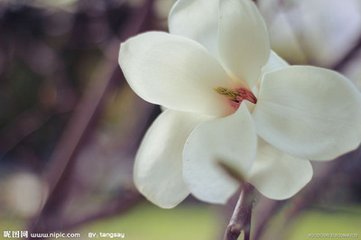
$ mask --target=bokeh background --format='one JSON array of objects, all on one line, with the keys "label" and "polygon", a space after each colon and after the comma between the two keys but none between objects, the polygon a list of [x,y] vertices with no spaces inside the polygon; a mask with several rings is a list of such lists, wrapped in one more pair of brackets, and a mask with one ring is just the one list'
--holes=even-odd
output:
[{"label": "bokeh background", "polygon": [[[17,230],[29,230],[33,232],[82,232],[82,239],[88,239],[87,232],[117,232],[126,234],[126,239],[133,240],[193,239],[202,240],[220,239],[233,207],[234,200],[224,207],[201,203],[191,197],[173,210],[165,210],[152,205],[137,193],[132,182],[132,167],[136,150],[146,129],[160,111],[159,107],[151,105],[138,98],[127,85],[117,63],[119,44],[131,36],[149,30],[167,30],[167,14],[175,0],[0,0],[0,239],[5,239],[2,231]],[[268,25],[273,49],[292,64],[308,64],[330,68],[342,72],[361,89],[361,0],[259,0],[257,3]],[[361,240],[361,148],[331,162],[314,164],[315,176],[310,184],[292,199],[287,201],[270,201],[257,194],[252,229],[255,239],[308,239],[311,233],[355,233]]]}]

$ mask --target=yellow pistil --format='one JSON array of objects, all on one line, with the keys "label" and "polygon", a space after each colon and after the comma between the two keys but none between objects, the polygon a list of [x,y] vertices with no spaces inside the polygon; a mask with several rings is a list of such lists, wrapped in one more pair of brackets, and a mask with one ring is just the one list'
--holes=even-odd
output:
[{"label": "yellow pistil", "polygon": [[230,100],[235,101],[237,101],[237,97],[239,96],[239,92],[235,90],[231,90],[226,88],[220,87],[218,87],[214,89],[216,92],[222,95],[227,96]]}]

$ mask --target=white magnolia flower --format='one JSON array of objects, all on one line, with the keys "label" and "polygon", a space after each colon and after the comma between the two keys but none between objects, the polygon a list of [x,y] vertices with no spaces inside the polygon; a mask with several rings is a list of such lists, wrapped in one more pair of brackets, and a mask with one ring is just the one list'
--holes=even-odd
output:
[{"label": "white magnolia flower", "polygon": [[343,76],[330,70],[304,66],[289,66],[270,50],[269,41],[265,24],[254,3],[249,0],[180,0],[175,3],[169,17],[170,34],[162,32],[148,32],[132,38],[121,45],[119,63],[131,88],[146,101],[163,106],[167,109],[155,121],[146,134],[136,156],[134,174],[135,183],[140,192],[157,205],[167,208],[176,206],[190,193],[202,200],[213,203],[225,203],[237,190],[239,183],[227,174],[218,164],[220,160],[240,173],[264,195],[273,199],[285,199],[291,197],[309,182],[312,176],[312,166],[308,160],[329,160],[356,148],[361,142],[361,97],[355,87]]}]

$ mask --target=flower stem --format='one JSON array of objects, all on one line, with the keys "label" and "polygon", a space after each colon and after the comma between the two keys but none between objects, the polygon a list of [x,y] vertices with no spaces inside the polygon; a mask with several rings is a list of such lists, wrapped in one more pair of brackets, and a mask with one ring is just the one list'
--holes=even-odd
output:
[{"label": "flower stem", "polygon": [[242,231],[244,232],[244,240],[250,240],[251,220],[252,211],[253,205],[253,192],[254,188],[249,184],[245,183],[242,188],[241,192],[228,225],[225,231],[223,240],[237,240]]}]

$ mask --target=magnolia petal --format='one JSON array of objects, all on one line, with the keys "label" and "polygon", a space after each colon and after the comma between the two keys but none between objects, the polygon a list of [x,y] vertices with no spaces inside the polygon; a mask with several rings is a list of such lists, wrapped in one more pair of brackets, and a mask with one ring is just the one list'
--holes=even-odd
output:
[{"label": "magnolia petal", "polygon": [[218,56],[218,25],[219,0],[178,0],[174,5],[170,12],[168,21],[169,25],[169,33],[175,34],[187,37],[196,41],[200,43],[207,48],[210,53],[214,56]]},{"label": "magnolia petal", "polygon": [[130,86],[140,97],[149,102],[162,105],[167,108],[182,111],[196,112],[205,114],[221,116],[229,113],[233,110],[228,103],[226,98],[216,92],[214,89],[220,86],[228,88],[232,88],[230,80],[220,65],[207,51],[202,45],[190,39],[161,32],[149,32],[135,36],[121,45],[119,57],[119,63]]},{"label": "magnolia petal", "polygon": [[247,82],[250,88],[254,86],[261,73],[262,66],[266,64],[270,53],[270,45],[266,26],[255,4],[249,0],[225,0],[220,2],[219,42],[219,54],[225,67],[237,78]]},{"label": "magnolia petal", "polygon": [[314,160],[330,160],[357,148],[361,140],[361,95],[348,79],[333,71],[320,68],[303,66],[292,66],[280,70],[271,72],[265,75],[260,90],[256,107],[253,113],[259,135],[269,143],[281,150],[295,157]]},{"label": "magnolia petal", "polygon": [[298,192],[311,180],[313,173],[312,166],[308,160],[300,159],[295,158],[282,152],[260,139],[258,139],[258,146],[256,159],[248,176],[248,181],[255,186],[257,190],[270,199],[281,200],[289,198],[293,196]]},{"label": "magnolia petal", "polygon": [[256,131],[249,112],[245,104],[242,104],[240,108],[235,113],[224,118],[214,120],[203,123],[195,128],[187,140],[183,153],[183,171],[184,179],[193,195],[202,200],[207,202],[224,204],[233,195],[239,186],[239,183],[233,178],[221,167],[220,163],[224,164],[231,168],[242,176],[250,167],[255,156],[257,145]]},{"label": "magnolia petal", "polygon": [[161,207],[166,208],[172,208],[181,202],[190,193],[183,180],[182,171],[182,155],[183,147],[188,136],[194,127],[205,118],[191,114],[173,111],[171,110],[166,110],[155,120],[147,132],[137,153],[134,169],[134,181],[137,188],[148,200]]},{"label": "magnolia petal", "polygon": [[[288,67],[289,65],[286,61],[279,56],[273,51],[271,51],[269,58],[266,64],[266,65],[263,66],[262,71],[262,76],[263,76],[268,73],[274,71],[279,70],[283,68]],[[255,95],[257,97],[259,93],[260,82],[258,82],[258,84],[253,87],[252,90],[252,91]]]},{"label": "magnolia petal", "polygon": [[270,52],[269,58],[266,64],[266,65],[263,66],[262,71],[262,75],[274,71],[279,70],[288,66],[290,65],[276,53],[273,51]]}]

